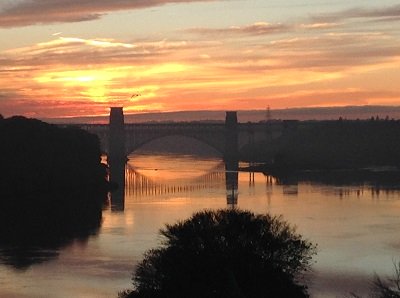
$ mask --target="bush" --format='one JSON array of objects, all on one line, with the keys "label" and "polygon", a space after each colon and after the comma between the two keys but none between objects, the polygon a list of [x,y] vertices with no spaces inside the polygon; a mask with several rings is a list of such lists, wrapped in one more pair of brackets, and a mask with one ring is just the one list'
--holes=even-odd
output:
[{"label": "bush", "polygon": [[276,217],[268,215],[255,215],[251,212],[235,210],[204,211],[195,214],[187,220],[179,222],[173,225],[167,225],[165,229],[161,230],[161,235],[165,237],[162,247],[148,251],[145,255],[144,259],[137,267],[133,277],[133,283],[135,290],[129,293],[120,293],[125,297],[308,297],[306,286],[299,284],[297,279],[301,273],[309,269],[312,256],[315,252],[315,246],[298,235],[292,227],[280,217]]},{"label": "bush", "polygon": [[[389,278],[383,280],[380,276],[376,275],[372,283],[371,292],[369,297],[374,298],[400,298],[400,262],[394,265],[395,273],[393,277]],[[354,293],[351,293],[351,297],[358,298],[362,297]]]}]

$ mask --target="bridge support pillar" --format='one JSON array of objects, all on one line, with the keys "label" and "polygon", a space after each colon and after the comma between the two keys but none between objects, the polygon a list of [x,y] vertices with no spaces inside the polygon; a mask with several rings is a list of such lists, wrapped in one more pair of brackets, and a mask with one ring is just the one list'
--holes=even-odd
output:
[{"label": "bridge support pillar", "polygon": [[225,176],[226,192],[227,204],[232,207],[235,207],[238,201],[238,162],[237,160],[235,161],[225,161]]},{"label": "bridge support pillar", "polygon": [[115,210],[123,210],[124,206],[125,174],[126,153],[125,148],[125,127],[124,122],[123,107],[111,107],[110,113],[109,126],[109,143],[108,162],[110,169],[110,180],[118,184],[118,189],[111,194],[111,203]]},{"label": "bridge support pillar", "polygon": [[238,196],[238,161],[239,157],[238,150],[238,130],[237,111],[226,111],[225,126],[225,150],[224,154],[225,168],[226,190],[227,194],[227,204],[233,207],[237,204]]},{"label": "bridge support pillar", "polygon": [[228,111],[227,113],[226,111],[225,126],[225,146],[224,159],[227,161],[237,161],[239,157],[238,150],[238,129],[237,112],[235,111]]},{"label": "bridge support pillar", "polygon": [[109,161],[119,161],[124,160],[124,162],[126,158],[125,147],[125,129],[124,122],[123,107],[111,107],[110,113],[109,126]]}]

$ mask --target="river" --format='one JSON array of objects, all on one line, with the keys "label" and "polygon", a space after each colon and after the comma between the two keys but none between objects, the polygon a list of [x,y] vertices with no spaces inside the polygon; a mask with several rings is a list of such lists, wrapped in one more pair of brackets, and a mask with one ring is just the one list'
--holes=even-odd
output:
[{"label": "river", "polygon": [[158,245],[162,241],[157,231],[166,224],[187,218],[194,212],[199,210],[237,207],[259,213],[282,214],[285,220],[297,227],[297,231],[310,241],[318,245],[318,253],[314,259],[313,270],[308,282],[312,297],[342,297],[352,291],[364,294],[374,273],[384,276],[393,274],[393,264],[400,256],[400,193],[397,184],[383,187],[359,179],[354,183],[337,183],[338,179],[290,179],[283,181],[260,173],[238,172],[237,187],[226,187],[225,166],[220,157],[202,157],[190,155],[158,154],[131,154],[125,170],[125,198],[121,200],[111,198],[103,212],[103,223],[98,233],[88,238],[78,239],[53,251],[44,251],[42,260],[26,267],[18,268],[9,264],[0,264],[0,297],[66,297],[116,297],[119,291],[131,287],[131,277],[135,264],[141,260],[145,251]]}]

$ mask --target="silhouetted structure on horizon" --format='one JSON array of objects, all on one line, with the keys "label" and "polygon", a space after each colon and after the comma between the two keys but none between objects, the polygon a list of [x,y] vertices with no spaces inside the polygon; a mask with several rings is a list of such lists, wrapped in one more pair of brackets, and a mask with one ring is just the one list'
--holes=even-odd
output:
[{"label": "silhouetted structure on horizon", "polygon": [[[179,122],[157,123],[138,123],[130,124],[124,123],[123,107],[111,107],[109,125],[89,124],[81,124],[77,126],[97,135],[101,142],[102,150],[110,155],[111,158],[119,158],[124,152],[125,156],[147,143],[160,138],[168,136],[182,136],[194,138],[210,146],[223,154],[224,159],[231,160],[237,159],[242,148],[250,144],[250,142],[260,142],[266,139],[266,123],[239,123],[237,117],[237,111],[227,111],[226,116],[225,123]],[[276,123],[269,126],[274,139],[282,134],[282,123]]]},{"label": "silhouetted structure on horizon", "polygon": [[[124,211],[125,169],[126,157],[128,153],[133,151],[146,143],[158,138],[170,135],[180,135],[192,137],[208,144],[223,153],[226,171],[225,175],[227,196],[227,204],[234,206],[237,202],[238,172],[239,146],[254,140],[254,130],[265,131],[265,124],[255,124],[250,132],[248,124],[240,129],[237,118],[237,112],[233,111],[226,112],[226,119],[224,124],[196,123],[171,123],[149,124],[124,124],[123,107],[111,107],[110,114],[108,133],[104,133],[105,126],[94,125],[92,126],[85,126],[86,129],[97,134],[102,141],[108,154],[108,160],[110,168],[110,179],[118,184],[119,188],[112,194],[112,207],[114,211]],[[263,137],[266,135],[262,133],[259,136]]]}]

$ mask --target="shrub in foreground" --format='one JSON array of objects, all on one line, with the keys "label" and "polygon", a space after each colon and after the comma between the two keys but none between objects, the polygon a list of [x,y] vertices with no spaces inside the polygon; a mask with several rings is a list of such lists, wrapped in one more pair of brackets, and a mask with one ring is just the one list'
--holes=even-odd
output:
[{"label": "shrub in foreground", "polygon": [[134,290],[128,293],[124,292],[119,296],[128,297],[308,297],[306,286],[299,283],[300,274],[309,269],[312,256],[315,252],[315,245],[305,240],[286,222],[282,218],[269,215],[256,215],[247,211],[235,210],[204,211],[195,214],[190,218],[172,225],[167,225],[160,233],[165,239],[161,247],[148,251],[145,255],[144,259],[137,267],[133,277]]}]

